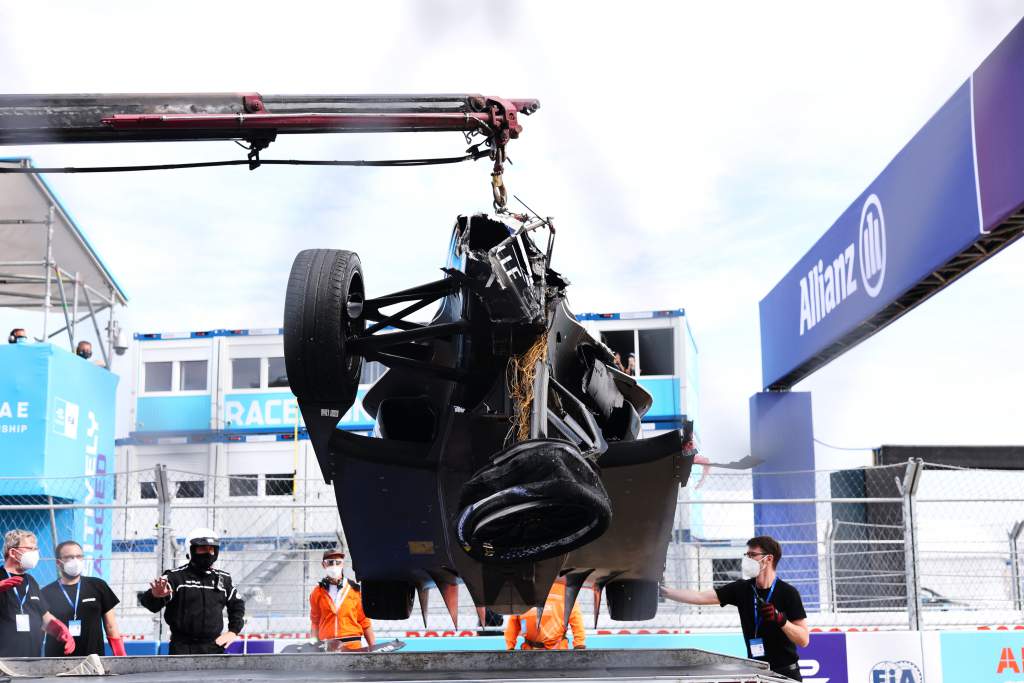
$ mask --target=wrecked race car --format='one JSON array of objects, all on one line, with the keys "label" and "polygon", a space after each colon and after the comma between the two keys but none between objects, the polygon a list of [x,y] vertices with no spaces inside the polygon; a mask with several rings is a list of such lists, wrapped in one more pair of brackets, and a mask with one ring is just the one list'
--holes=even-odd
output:
[{"label": "wrecked race car", "polygon": [[[551,220],[505,213],[457,218],[442,279],[384,296],[369,298],[359,255],[344,250],[320,249],[299,252],[291,270],[285,306],[284,338],[287,373],[325,478],[332,483],[367,616],[380,619],[408,619],[416,592],[425,615],[429,588],[436,585],[457,625],[457,582],[464,581],[476,606],[508,614],[542,606],[556,577],[567,577],[567,613],[585,582],[593,584],[598,602],[604,592],[612,620],[653,619],[680,486],[687,482],[693,462],[692,427],[639,439],[641,419],[653,400],[634,378],[614,368],[611,349],[589,335],[570,312],[565,297],[569,281],[549,267],[556,233]],[[338,421],[355,402],[363,361],[377,361],[388,368],[365,396],[362,407],[377,421],[374,437],[337,430]],[[429,323],[412,322],[408,317],[436,302],[438,307]],[[547,233],[543,250],[534,238]]]}]

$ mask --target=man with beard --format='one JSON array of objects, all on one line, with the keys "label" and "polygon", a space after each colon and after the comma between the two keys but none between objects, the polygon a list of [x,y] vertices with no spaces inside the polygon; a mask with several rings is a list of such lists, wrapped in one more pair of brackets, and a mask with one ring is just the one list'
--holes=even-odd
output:
[{"label": "man with beard", "polygon": [[[244,624],[244,603],[235,590],[230,574],[212,567],[219,555],[219,538],[215,532],[206,528],[193,529],[186,539],[188,564],[165,571],[162,576],[151,582],[149,590],[138,594],[140,604],[155,613],[164,608],[164,617],[171,631],[169,654],[222,654],[227,646],[236,640]],[[223,614],[226,607],[228,615],[228,630],[224,631]]]},{"label": "man with beard", "polygon": [[[82,547],[76,541],[64,541],[55,549],[60,578],[42,589],[42,594],[54,615],[66,624],[75,640],[74,656],[105,655],[103,638],[105,633],[114,656],[126,656],[124,645],[118,629],[114,608],[120,601],[105,581],[98,577],[83,576],[85,561]],[[48,657],[65,657],[63,643],[47,637],[43,654]]]}]

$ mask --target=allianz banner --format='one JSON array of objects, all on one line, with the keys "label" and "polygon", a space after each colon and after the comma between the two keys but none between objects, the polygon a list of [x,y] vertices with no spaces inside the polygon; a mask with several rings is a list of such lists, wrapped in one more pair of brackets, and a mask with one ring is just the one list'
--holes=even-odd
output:
[{"label": "allianz banner", "polygon": [[[760,304],[763,387],[768,389],[872,318],[1024,206],[1024,36],[1023,20],[897,155]],[[837,356],[838,347],[825,356]]]},{"label": "allianz banner", "polygon": [[[289,391],[231,393],[225,395],[222,413],[223,429],[233,431],[281,431],[304,426],[294,395]],[[374,419],[363,409],[362,402],[369,386],[359,388],[355,402],[339,423],[339,428],[349,430],[371,430],[374,426]]]},{"label": "allianz banner", "polygon": [[966,82],[859,197],[851,204],[828,231],[760,303],[761,339],[763,385],[767,388],[893,302],[923,278],[978,238],[980,231],[978,194],[975,182],[970,85]]}]

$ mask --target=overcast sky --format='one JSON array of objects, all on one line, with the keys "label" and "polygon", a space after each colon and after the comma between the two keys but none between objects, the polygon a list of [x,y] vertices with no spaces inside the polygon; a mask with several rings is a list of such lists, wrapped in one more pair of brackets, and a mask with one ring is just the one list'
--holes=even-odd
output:
[{"label": "overcast sky", "polygon": [[[265,93],[470,92],[541,99],[542,110],[524,121],[524,135],[511,145],[507,185],[534,208],[558,219],[559,235],[553,266],[571,278],[570,303],[577,312],[685,307],[700,350],[704,452],[715,460],[733,460],[748,452],[748,398],[761,387],[757,304],[1020,19],[1024,2],[977,0],[910,2],[671,3],[513,2],[245,3],[178,2],[168,7],[136,2],[40,3],[0,0],[0,91],[11,93],[244,91]],[[455,215],[489,208],[488,168],[483,163],[416,169],[239,168],[48,178],[132,299],[122,317],[132,332],[280,325],[287,272],[297,250],[312,247],[346,248],[361,254],[370,295],[436,278]],[[1021,401],[1024,337],[1024,246],[1015,245],[900,321],[796,387],[813,392],[816,437],[832,445],[857,448],[889,443],[1024,444]],[[282,137],[264,154],[269,157],[356,158],[458,153],[465,146],[460,135]],[[244,153],[230,142],[208,143],[4,148],[0,156],[32,155],[38,165],[107,164],[236,158]],[[818,447],[819,465],[862,464],[865,454]],[[0,311],[0,327],[16,319]]]}]

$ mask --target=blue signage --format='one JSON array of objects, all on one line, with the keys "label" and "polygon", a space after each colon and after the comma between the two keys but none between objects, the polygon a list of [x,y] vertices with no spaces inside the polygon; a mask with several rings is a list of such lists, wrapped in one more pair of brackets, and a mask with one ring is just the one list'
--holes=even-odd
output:
[{"label": "blue signage", "polygon": [[[305,428],[294,394],[288,391],[253,392],[225,394],[222,413],[224,430],[236,431],[280,431],[284,429]],[[339,423],[339,428],[353,430],[371,430],[374,426],[374,419],[363,409],[362,402],[368,387],[358,389],[356,401]]]},{"label": "blue signage", "polygon": [[978,238],[981,230],[973,148],[971,87],[968,81],[939,110],[769,294],[760,303],[763,387],[769,388],[884,309]]},{"label": "blue signage", "polygon": [[[113,502],[115,411],[117,376],[81,358],[47,344],[0,346],[0,451],[5,459],[0,495],[40,504],[108,504]],[[52,555],[54,526],[60,540],[78,540],[92,564],[86,569],[89,575],[105,576],[109,570],[112,511],[101,507],[56,510],[52,526],[48,510],[19,513],[17,522],[37,534],[43,556]],[[54,569],[47,563],[33,573],[40,582],[51,577]],[[10,513],[0,513],[0,526],[11,529],[14,518],[4,519]]]},{"label": "blue signage", "polygon": [[[1024,208],[1024,78],[1024,20],[1015,27],[969,78],[760,304],[763,382],[765,388],[788,388],[808,372],[834,358],[905,311],[892,304],[919,284],[928,283],[930,291],[949,282],[935,271],[948,263],[961,273],[965,267],[954,259]],[[1004,240],[980,245],[977,255],[985,258],[1020,234],[1012,223],[1002,234]]]},{"label": "blue signage", "polygon": [[172,396],[145,396],[138,399],[136,405],[135,431],[140,432],[192,431],[209,430],[211,418],[211,398],[209,393],[200,395]]},{"label": "blue signage", "polygon": [[943,681],[970,681],[974,683],[1007,683],[1024,680],[1024,633],[1017,631],[989,631],[985,632],[949,632],[940,634]]},{"label": "blue signage", "polygon": [[846,635],[842,633],[811,633],[808,647],[798,650],[800,671],[804,681],[815,681],[821,683],[847,683],[849,679],[846,645]]},{"label": "blue signage", "polygon": [[650,393],[653,399],[653,403],[643,419],[647,422],[662,420],[671,420],[680,418],[682,414],[680,403],[681,395],[680,381],[678,377],[649,379],[641,377],[637,382]]},{"label": "blue signage", "polygon": [[815,499],[813,424],[810,392],[766,392],[756,394],[750,398],[750,433],[751,455],[762,462],[752,469],[755,535],[771,535],[783,545],[784,555],[778,574],[799,589],[807,612],[818,611],[820,607],[816,505],[779,502],[758,503],[762,500]]}]

